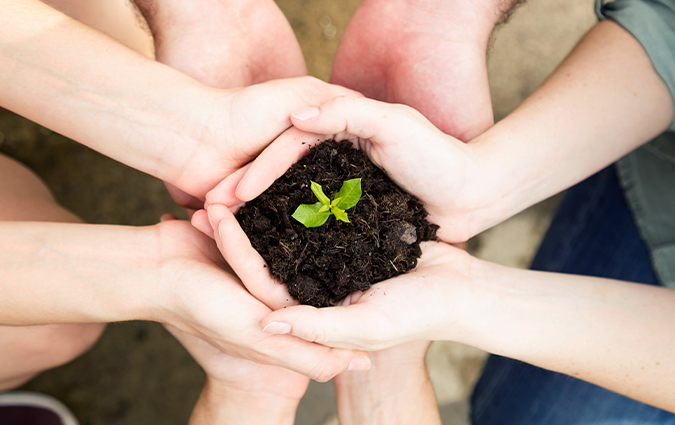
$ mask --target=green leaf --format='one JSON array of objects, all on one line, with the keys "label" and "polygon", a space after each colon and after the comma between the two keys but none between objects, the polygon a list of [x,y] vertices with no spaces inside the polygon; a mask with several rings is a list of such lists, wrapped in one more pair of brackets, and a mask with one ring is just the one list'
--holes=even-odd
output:
[{"label": "green leaf", "polygon": [[321,185],[315,182],[311,181],[311,189],[312,191],[320,202],[324,205],[329,205],[330,207],[330,200],[325,194],[322,189]]},{"label": "green leaf", "polygon": [[331,208],[331,211],[338,221],[339,220],[345,222],[350,223],[348,216],[344,211],[336,207],[332,207],[334,208]]},{"label": "green leaf", "polygon": [[361,179],[359,178],[345,181],[339,191],[335,196],[336,199],[341,197],[341,200],[336,206],[342,210],[346,210],[355,206],[359,201],[362,195],[361,183]]},{"label": "green leaf", "polygon": [[329,211],[319,212],[323,205],[320,201],[314,204],[301,204],[292,215],[293,218],[300,222],[308,228],[321,226],[326,222],[331,213]]},{"label": "green leaf", "polygon": [[341,197],[337,197],[339,198],[335,198],[330,204],[330,207],[334,207],[337,206],[342,199]]}]

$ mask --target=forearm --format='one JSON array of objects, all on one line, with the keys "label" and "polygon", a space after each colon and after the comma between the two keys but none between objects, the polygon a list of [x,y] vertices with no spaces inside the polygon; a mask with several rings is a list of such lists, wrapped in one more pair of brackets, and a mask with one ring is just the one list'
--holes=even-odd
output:
[{"label": "forearm", "polygon": [[480,294],[466,305],[471,305],[471,311],[464,312],[472,318],[462,322],[471,324],[462,334],[449,338],[462,341],[493,353],[516,359],[582,379],[658,407],[675,411],[675,396],[672,391],[672,384],[675,380],[675,338],[675,291],[660,287],[582,276],[577,276],[512,269],[483,262],[473,272],[474,293]]},{"label": "forearm", "polygon": [[102,34],[73,20],[36,0],[15,1],[1,0],[0,5],[4,11],[0,19],[0,59],[4,65],[0,76],[0,104],[7,108],[124,163],[169,181],[174,180],[184,158],[190,157],[190,146],[196,146],[196,141],[187,138],[199,123],[188,123],[184,113],[200,92],[202,86],[176,71],[143,57]]},{"label": "forearm", "polygon": [[334,378],[336,392],[339,423],[343,425],[408,424],[414,423],[428,425],[441,423],[434,390],[423,360],[413,361],[391,365],[377,361],[377,351],[370,354],[373,359],[371,370],[363,372],[346,372]]},{"label": "forearm", "polygon": [[201,425],[238,424],[245,425],[249,424],[284,425],[294,425],[295,415],[298,402],[292,402],[282,397],[270,395],[263,392],[251,393],[234,391],[230,388],[226,388],[219,385],[207,378],[206,383],[195,406],[190,419],[189,425]]},{"label": "forearm", "polygon": [[469,143],[475,154],[474,160],[482,165],[485,177],[481,176],[484,184],[486,228],[498,223],[531,205],[555,194],[591,175],[664,131],[673,120],[673,105],[668,88],[655,71],[643,48],[630,34],[610,20],[599,24],[592,30],[548,80],[515,111],[482,135]]},{"label": "forearm", "polygon": [[140,228],[75,224],[0,222],[0,298],[2,305],[0,309],[0,325],[36,325],[58,323],[108,322],[135,319],[153,319],[153,313],[147,300],[153,299],[148,295],[156,278],[150,266],[157,263],[157,244],[153,228]]}]

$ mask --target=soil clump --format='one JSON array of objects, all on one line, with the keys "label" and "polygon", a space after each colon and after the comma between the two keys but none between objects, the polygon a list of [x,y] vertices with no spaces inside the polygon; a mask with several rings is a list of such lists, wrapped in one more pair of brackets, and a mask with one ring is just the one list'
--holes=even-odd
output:
[{"label": "soil clump", "polygon": [[[437,226],[426,221],[427,213],[420,201],[400,188],[360,150],[355,149],[349,141],[338,142],[330,140],[312,147],[309,154],[295,164],[266,191],[240,209],[236,217],[254,247],[267,262],[273,276],[288,285],[289,293],[303,304],[319,307],[332,306],[353,291],[365,291],[373,284],[414,269],[421,254],[420,242],[436,239]],[[308,228],[290,216],[300,204],[313,204],[318,201],[310,189],[311,180],[321,185],[325,193],[332,199],[345,181],[361,177],[362,196],[358,204],[347,211],[350,223],[339,221],[332,216],[320,227]]]}]

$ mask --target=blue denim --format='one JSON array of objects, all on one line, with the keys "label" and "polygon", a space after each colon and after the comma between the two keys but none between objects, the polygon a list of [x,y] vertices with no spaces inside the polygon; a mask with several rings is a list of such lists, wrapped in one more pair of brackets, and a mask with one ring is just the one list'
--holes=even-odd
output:
[{"label": "blue denim", "polygon": [[[622,425],[675,424],[675,414],[652,407],[575,378],[546,370],[518,361],[491,354],[471,398],[471,419],[473,425]],[[531,268],[537,270],[597,276],[654,285],[659,285],[650,261],[649,253],[639,234],[618,182],[614,167],[609,167],[568,190],[561,203],[534,259]]]}]

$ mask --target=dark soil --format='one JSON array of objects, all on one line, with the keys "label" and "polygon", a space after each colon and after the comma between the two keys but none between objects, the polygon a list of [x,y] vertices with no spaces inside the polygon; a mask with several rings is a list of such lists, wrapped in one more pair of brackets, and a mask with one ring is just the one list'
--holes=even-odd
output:
[{"label": "dark soil", "polygon": [[[435,240],[438,226],[428,223],[426,211],[418,200],[401,189],[361,151],[352,147],[350,142],[326,141],[310,149],[310,153],[295,164],[264,193],[240,209],[237,218],[255,248],[267,262],[274,277],[288,284],[289,293],[302,303],[319,307],[332,306],[350,293],[358,290],[365,291],[373,284],[406,272],[414,268],[421,253],[420,241]],[[363,195],[356,206],[346,211],[351,223],[340,222],[332,216],[321,227],[307,228],[290,216],[300,204],[313,204],[318,201],[310,189],[310,180],[319,183],[328,197],[332,199],[345,180],[361,178]]]}]

